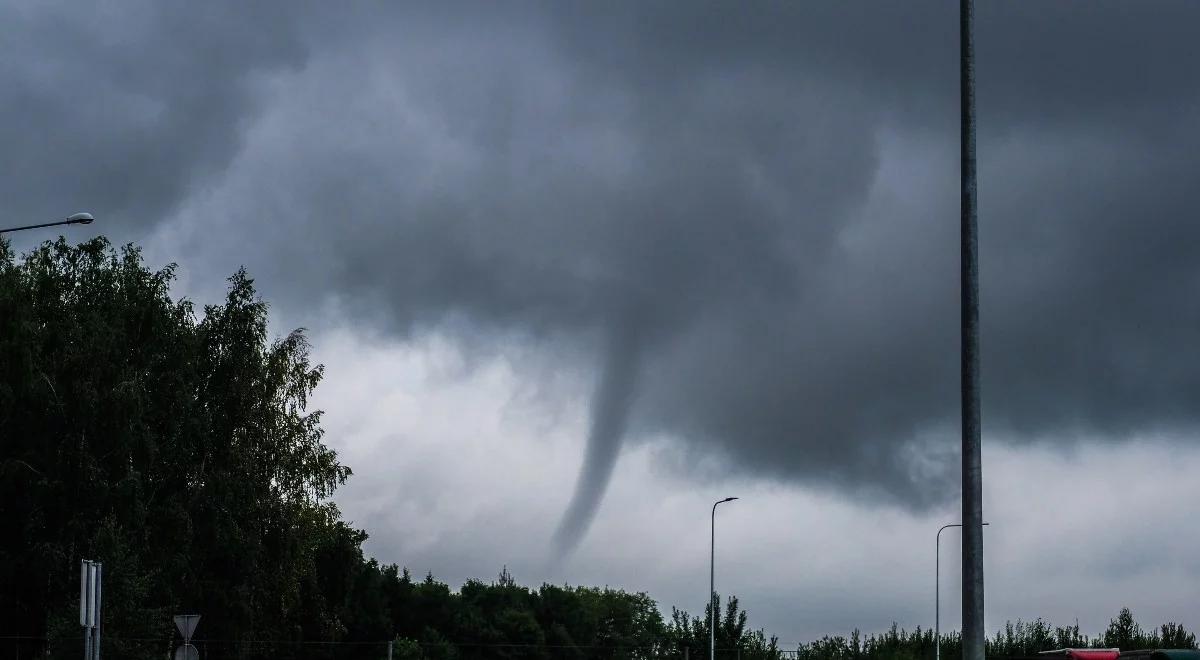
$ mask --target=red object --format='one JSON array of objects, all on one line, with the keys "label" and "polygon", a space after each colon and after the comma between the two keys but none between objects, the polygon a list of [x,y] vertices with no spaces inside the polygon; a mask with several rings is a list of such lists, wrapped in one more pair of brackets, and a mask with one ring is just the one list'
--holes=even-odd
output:
[{"label": "red object", "polygon": [[1071,660],[1117,660],[1121,650],[1116,648],[1104,649],[1081,649],[1065,648],[1049,651],[1042,651],[1038,655],[1051,656],[1065,656]]}]

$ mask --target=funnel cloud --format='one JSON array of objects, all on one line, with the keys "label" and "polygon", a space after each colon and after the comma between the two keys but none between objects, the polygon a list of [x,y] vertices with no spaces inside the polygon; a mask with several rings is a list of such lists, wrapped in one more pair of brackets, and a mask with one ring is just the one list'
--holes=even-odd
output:
[{"label": "funnel cloud", "polygon": [[627,324],[612,331],[605,354],[601,375],[592,399],[590,427],[586,448],[586,453],[573,495],[556,532],[553,544],[559,558],[565,558],[576,548],[586,533],[599,507],[618,458],[637,384],[639,345],[635,331]]},{"label": "funnel cloud", "polygon": [[[0,106],[0,134],[15,169],[0,184],[13,217],[43,218],[88,208],[117,243],[157,236],[159,261],[178,261],[195,283],[246,264],[283,319],[294,325],[356,327],[400,343],[435,334],[501,354],[520,343],[571,373],[597,366],[585,465],[556,539],[564,552],[578,543],[597,508],[622,446],[654,439],[667,466],[715,465],[721,476],[774,480],[919,510],[953,499],[958,410],[958,15],[946,2],[725,4],[651,1],[632,3],[396,3],[367,10],[316,3],[246,9],[239,3],[155,3],[134,22],[119,12],[44,3],[0,9],[1,84],[13,101]],[[1186,443],[1200,436],[1200,366],[1190,359],[1200,326],[1196,156],[1200,151],[1200,94],[1200,50],[1193,47],[1200,2],[981,3],[976,9],[983,432],[987,443],[1116,443],[1152,433]]]}]

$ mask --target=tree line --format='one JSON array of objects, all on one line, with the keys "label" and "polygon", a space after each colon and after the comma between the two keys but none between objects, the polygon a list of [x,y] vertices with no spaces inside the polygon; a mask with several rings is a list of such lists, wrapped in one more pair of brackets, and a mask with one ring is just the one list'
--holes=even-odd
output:
[{"label": "tree line", "polygon": [[[429,575],[417,580],[397,565],[382,565],[361,551],[367,533],[346,524],[330,496],[352,473],[323,442],[320,411],[308,410],[308,400],[324,371],[312,363],[303,329],[273,340],[268,337],[268,310],[244,270],[232,275],[223,304],[202,307],[171,296],[174,266],[151,271],[135,246],[115,248],[101,237],[78,245],[49,241],[19,259],[0,237],[0,522],[0,657],[75,657],[79,652],[78,600],[80,559],[104,562],[103,655],[112,658],[160,658],[174,647],[172,614],[202,613],[197,637],[205,658],[277,658],[316,659],[397,658],[707,658],[709,610],[694,616],[674,608],[666,617],[648,594],[566,585],[520,586],[506,569],[493,581],[470,580],[456,591]],[[892,630],[881,635],[829,637],[785,651],[761,630],[751,630],[736,597],[722,600],[715,632],[720,657],[754,660],[784,658],[931,658],[932,633]],[[990,654],[1021,655],[1045,647],[1101,643],[1080,637],[1077,629],[1053,629],[1039,620],[1010,626],[989,645]],[[1193,636],[1176,625],[1145,632],[1131,623],[1101,637],[1124,648],[1196,644]],[[957,658],[958,639],[944,638],[943,656]]]},{"label": "tree line", "polygon": [[[1077,622],[1070,626],[1054,626],[1040,618],[1030,621],[1009,622],[985,642],[987,656],[995,658],[1034,658],[1039,652],[1065,648],[1118,648],[1123,651],[1153,649],[1197,649],[1196,636],[1177,623],[1168,623],[1147,630],[1135,621],[1129,608],[1122,608],[1104,631],[1092,637],[1082,633]],[[827,636],[807,644],[801,644],[795,653],[798,660],[927,660],[935,655],[935,631],[918,628],[909,633],[893,624],[889,631],[864,637],[857,629],[848,636]],[[947,660],[962,660],[961,638],[957,632],[941,635],[941,656]]]}]

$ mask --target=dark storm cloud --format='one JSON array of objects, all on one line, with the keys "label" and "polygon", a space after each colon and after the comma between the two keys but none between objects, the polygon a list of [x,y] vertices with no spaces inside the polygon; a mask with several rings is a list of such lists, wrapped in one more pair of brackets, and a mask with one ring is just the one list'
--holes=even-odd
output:
[{"label": "dark storm cloud", "polygon": [[6,148],[0,186],[5,224],[45,221],[83,209],[93,211],[111,232],[147,227],[161,221],[205,176],[226,165],[254,102],[254,75],[302,63],[304,51],[289,15],[252,3],[205,2],[49,3],[5,3],[0,11],[0,95],[0,143]]},{"label": "dark storm cloud", "polygon": [[[611,5],[557,4],[335,12],[299,18],[302,47],[266,28],[278,18],[247,16],[183,40],[169,64],[229,50],[258,25],[249,61],[284,69],[262,91],[261,113],[247,111],[246,65],[228,58],[194,83],[210,97],[234,100],[219,114],[199,113],[197,130],[153,130],[155,113],[118,112],[89,124],[74,114],[40,121],[30,112],[19,135],[63,125],[101,135],[125,131],[110,151],[165,159],[149,182],[116,178],[104,196],[137,189],[192,232],[189,248],[221,273],[246,262],[272,298],[292,311],[329,296],[354,316],[403,334],[443,325],[548,338],[571,360],[587,350],[612,387],[598,387],[591,454],[597,458],[580,491],[601,492],[620,431],[669,433],[690,453],[724,456],[727,467],[917,505],[936,500],[954,464],[948,446],[957,422],[957,20],[955,3],[624,3]],[[980,3],[977,16],[985,430],[1019,439],[1118,438],[1137,432],[1194,429],[1200,402],[1200,367],[1191,355],[1197,319],[1197,88],[1191,84],[1200,56],[1188,32],[1200,17],[1195,3]],[[57,74],[109,89],[125,79],[159,81],[162,98],[182,93],[151,58],[134,67],[126,48],[63,64]],[[42,204],[54,169],[35,160],[28,198]],[[39,47],[34,57],[9,71],[38,82]],[[196,193],[195,176],[228,160]],[[104,36],[72,22],[87,42]]]}]

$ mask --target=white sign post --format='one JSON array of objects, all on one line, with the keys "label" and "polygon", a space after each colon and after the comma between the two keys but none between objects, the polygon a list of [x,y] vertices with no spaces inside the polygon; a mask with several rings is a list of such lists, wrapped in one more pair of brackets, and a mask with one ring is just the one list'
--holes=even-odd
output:
[{"label": "white sign post", "polygon": [[89,560],[81,560],[80,624],[84,629],[84,660],[100,660],[100,640],[102,569],[102,563]]}]

